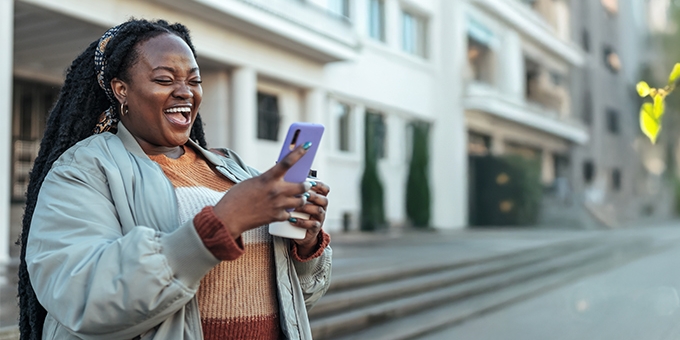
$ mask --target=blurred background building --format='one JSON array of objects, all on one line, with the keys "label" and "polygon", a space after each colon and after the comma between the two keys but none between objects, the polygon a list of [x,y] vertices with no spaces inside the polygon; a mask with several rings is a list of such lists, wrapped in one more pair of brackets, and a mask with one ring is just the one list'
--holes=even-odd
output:
[{"label": "blurred background building", "polygon": [[642,0],[111,0],[0,0],[0,102],[4,104],[0,148],[0,193],[0,262],[18,255],[16,247],[8,247],[16,238],[28,173],[36,156],[48,110],[57,96],[66,69],[75,56],[110,27],[133,17],[182,22],[191,29],[204,82],[203,117],[210,146],[228,146],[241,154],[255,168],[266,169],[273,165],[289,124],[296,121],[323,122],[328,129],[315,164],[320,176],[332,186],[332,207],[325,227],[332,233],[360,228],[362,179],[368,147],[374,148],[384,195],[384,209],[387,228],[407,225],[406,186],[413,145],[413,121],[429,125],[429,175],[431,226],[445,230],[475,225],[536,224],[579,227],[616,226],[643,216],[668,217],[671,210],[653,202],[673,200],[661,181],[665,166],[654,161],[642,162],[643,148],[653,149],[639,134],[634,84],[646,57],[648,3]]}]

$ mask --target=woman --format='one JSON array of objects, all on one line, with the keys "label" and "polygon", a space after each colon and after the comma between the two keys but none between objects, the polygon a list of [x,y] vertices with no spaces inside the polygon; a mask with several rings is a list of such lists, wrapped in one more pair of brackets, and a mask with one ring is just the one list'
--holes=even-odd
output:
[{"label": "woman", "polygon": [[[294,149],[284,160],[262,175],[246,165],[230,149],[207,151],[199,111],[202,95],[200,74],[187,30],[183,25],[133,19],[107,31],[101,39],[92,43],[71,65],[58,100],[50,114],[41,149],[31,175],[23,224],[19,293],[21,310],[20,327],[23,339],[215,339],[238,338],[247,339],[312,338],[306,311],[324,294],[329,285],[331,261],[330,237],[322,231],[329,188],[321,182],[287,183],[281,180],[287,169],[304,155],[310,144]],[[291,241],[268,235],[266,224],[288,219],[291,224],[307,229],[306,239]],[[296,220],[286,211],[292,208],[312,215],[309,220]]]}]

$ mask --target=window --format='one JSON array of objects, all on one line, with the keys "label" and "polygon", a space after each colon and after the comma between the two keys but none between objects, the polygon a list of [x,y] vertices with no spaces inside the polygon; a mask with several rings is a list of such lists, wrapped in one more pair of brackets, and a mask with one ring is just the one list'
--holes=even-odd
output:
[{"label": "window", "polygon": [[586,91],[584,95],[583,106],[583,122],[588,125],[592,124],[592,113],[593,107],[592,109],[593,104],[592,99],[590,92]]},{"label": "window", "polygon": [[619,115],[617,111],[613,109],[607,109],[606,115],[607,119],[607,128],[610,133],[614,134],[618,134],[619,132]]},{"label": "window", "polygon": [[427,57],[426,51],[427,47],[426,36],[427,36],[426,27],[426,22],[424,18],[408,12],[402,12],[402,47],[405,52],[425,58]]},{"label": "window", "polygon": [[34,161],[38,154],[41,139],[42,139],[47,119],[47,115],[59,93],[59,89],[50,85],[27,81],[15,80],[13,85],[14,93],[14,99],[12,103],[11,150],[11,199],[18,202],[25,200],[28,186],[29,174],[34,164]]},{"label": "window", "polygon": [[366,138],[367,147],[372,148],[375,152],[377,159],[383,159],[386,155],[386,130],[387,128],[384,115],[378,112],[366,111],[366,122],[367,140]]},{"label": "window", "polygon": [[621,188],[621,171],[618,169],[614,169],[612,172],[611,181],[612,189],[615,191],[619,191]]},{"label": "window", "polygon": [[384,0],[369,0],[369,36],[374,39],[385,42],[385,13]]},{"label": "window", "polygon": [[605,65],[611,72],[616,73],[620,70],[622,66],[621,61],[617,53],[609,46],[605,46],[603,50],[603,54],[604,60]]},{"label": "window", "polygon": [[601,0],[601,2],[603,6],[607,12],[614,15],[618,13],[618,0]]},{"label": "window", "polygon": [[349,12],[350,14],[349,7],[349,0],[329,0],[328,3],[328,9],[332,12],[340,16],[347,18],[349,18]]},{"label": "window", "polygon": [[489,84],[493,84],[494,64],[494,59],[493,54],[489,47],[470,36],[468,36],[468,65],[470,74],[469,75],[470,79]]},{"label": "window", "polygon": [[487,135],[476,133],[477,132],[468,131],[468,154],[472,156],[484,156],[489,155],[491,147],[491,137]]},{"label": "window", "polygon": [[351,121],[350,117],[351,113],[351,108],[349,105],[342,103],[337,103],[335,107],[335,112],[338,125],[338,149],[341,151],[351,151],[351,144],[350,146],[351,138],[350,132],[351,130]]},{"label": "window", "polygon": [[588,30],[584,28],[582,32],[582,46],[585,52],[589,52],[590,50],[590,36]]},{"label": "window", "polygon": [[258,91],[257,96],[258,126],[257,127],[258,139],[277,141],[278,137],[279,125],[281,118],[279,114],[278,100],[277,96],[264,93]]},{"label": "window", "polygon": [[586,184],[591,183],[595,176],[595,167],[592,161],[585,161],[583,165],[583,175],[584,181]]}]

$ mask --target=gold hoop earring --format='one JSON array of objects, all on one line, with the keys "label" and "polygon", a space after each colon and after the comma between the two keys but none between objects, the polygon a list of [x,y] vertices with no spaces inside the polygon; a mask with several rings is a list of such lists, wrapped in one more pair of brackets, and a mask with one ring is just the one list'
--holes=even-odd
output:
[{"label": "gold hoop earring", "polygon": [[127,115],[128,114],[128,110],[125,104],[123,103],[121,103],[120,108],[120,115],[123,116]]}]

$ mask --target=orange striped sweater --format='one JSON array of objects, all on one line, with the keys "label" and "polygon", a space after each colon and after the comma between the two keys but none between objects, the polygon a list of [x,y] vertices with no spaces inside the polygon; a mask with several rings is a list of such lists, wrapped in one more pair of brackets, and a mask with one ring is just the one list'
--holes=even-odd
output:
[{"label": "orange striped sweater", "polygon": [[217,258],[224,260],[203,278],[197,294],[204,339],[278,339],[281,335],[278,312],[278,303],[276,293],[275,268],[273,257],[272,238],[266,227],[260,227],[243,233],[239,239],[234,240],[213,213],[212,208],[233,184],[217,172],[200,156],[191,147],[185,146],[185,153],[177,159],[172,159],[162,155],[149,155],[150,158],[158,163],[175,188],[181,224],[192,218],[197,229],[204,242]]}]

